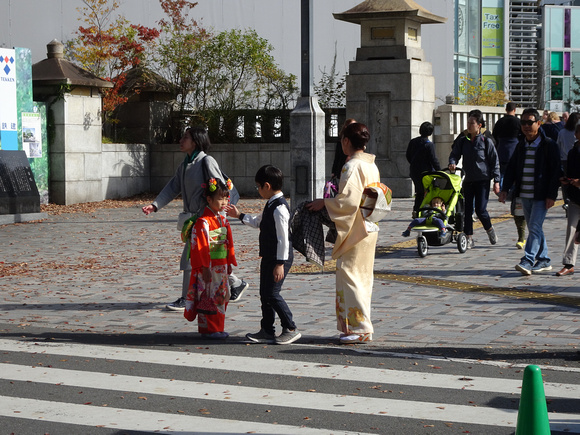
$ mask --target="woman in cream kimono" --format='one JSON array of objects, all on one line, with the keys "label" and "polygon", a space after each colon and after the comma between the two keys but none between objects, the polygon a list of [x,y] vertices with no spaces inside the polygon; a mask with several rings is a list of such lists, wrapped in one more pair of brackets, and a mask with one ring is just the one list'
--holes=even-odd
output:
[{"label": "woman in cream kimono", "polygon": [[375,156],[364,152],[370,137],[367,127],[360,123],[353,123],[345,128],[341,141],[344,152],[347,156],[347,161],[341,172],[338,194],[334,198],[316,199],[306,206],[311,210],[316,211],[326,207],[329,215],[336,226],[338,236],[333,249],[332,258],[337,260],[336,271],[336,299],[337,329],[341,331],[340,342],[345,343],[367,342],[372,340],[373,328],[370,317],[375,251],[378,235],[377,226],[364,220],[359,208],[365,186],[375,182],[380,182],[379,170],[375,164]]}]

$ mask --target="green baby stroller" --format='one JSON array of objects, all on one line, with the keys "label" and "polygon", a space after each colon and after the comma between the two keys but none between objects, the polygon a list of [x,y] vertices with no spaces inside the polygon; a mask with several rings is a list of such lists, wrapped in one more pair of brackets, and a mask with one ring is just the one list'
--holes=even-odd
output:
[{"label": "green baby stroller", "polygon": [[[464,201],[461,190],[464,176],[461,168],[456,168],[456,172],[440,171],[425,173],[421,179],[426,193],[417,216],[426,218],[426,222],[422,225],[415,226],[412,230],[418,232],[417,239],[417,249],[420,256],[425,257],[428,252],[428,246],[440,246],[455,242],[460,253],[465,253],[467,249],[467,237],[463,231],[464,217]],[[443,221],[447,231],[444,235],[440,235],[439,228],[431,222],[433,217],[437,217]],[[437,197],[441,198],[445,204],[445,211],[431,207],[431,201]]]}]

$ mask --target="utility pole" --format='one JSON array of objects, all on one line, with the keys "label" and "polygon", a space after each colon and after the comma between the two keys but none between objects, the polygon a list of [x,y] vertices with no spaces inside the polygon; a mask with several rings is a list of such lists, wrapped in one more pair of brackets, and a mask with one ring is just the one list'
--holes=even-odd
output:
[{"label": "utility pole", "polygon": [[301,95],[298,99],[295,109],[290,113],[290,145],[292,180],[290,191],[291,205],[293,209],[302,202],[309,201],[322,196],[325,179],[325,115],[318,105],[318,99],[312,95],[312,44],[313,8],[314,0],[301,0],[301,21],[300,25],[301,35]]}]

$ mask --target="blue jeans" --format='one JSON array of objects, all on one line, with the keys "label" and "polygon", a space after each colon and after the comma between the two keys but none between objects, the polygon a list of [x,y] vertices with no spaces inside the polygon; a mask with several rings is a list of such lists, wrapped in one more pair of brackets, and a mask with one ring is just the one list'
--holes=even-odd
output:
[{"label": "blue jeans", "polygon": [[543,225],[547,212],[545,200],[538,200],[522,198],[523,209],[525,220],[527,224],[529,232],[525,247],[525,254],[520,263],[532,266],[537,262],[543,262],[550,263],[550,259],[548,255],[548,248],[545,236],[543,230]]},{"label": "blue jeans", "polygon": [[490,181],[488,180],[482,181],[468,182],[463,184],[463,192],[465,204],[464,233],[469,236],[473,235],[473,221],[472,217],[474,208],[475,206],[475,212],[487,232],[492,226],[491,220],[487,208],[490,191]]},{"label": "blue jeans", "polygon": [[261,329],[268,333],[273,335],[275,332],[275,315],[279,315],[281,326],[291,330],[296,329],[292,314],[287,304],[279,292],[281,292],[283,283],[293,262],[292,250],[290,259],[285,262],[284,267],[284,279],[278,282],[274,282],[273,271],[276,264],[275,261],[262,258],[260,268],[260,295],[262,316],[261,325]]}]

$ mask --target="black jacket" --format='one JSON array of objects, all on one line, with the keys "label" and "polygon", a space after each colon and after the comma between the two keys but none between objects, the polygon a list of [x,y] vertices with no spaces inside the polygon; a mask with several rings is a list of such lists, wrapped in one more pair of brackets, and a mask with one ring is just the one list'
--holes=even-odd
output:
[{"label": "black jacket", "polygon": [[519,140],[519,136],[521,135],[521,125],[520,121],[516,116],[510,115],[505,115],[496,122],[493,128],[493,136],[495,141],[500,164],[507,164]]},{"label": "black jacket", "polygon": [[[576,140],[576,142],[568,154],[566,173],[567,177],[575,179],[580,179],[580,142]],[[580,188],[568,184],[568,191],[567,191],[569,199],[576,204],[580,206]]]},{"label": "black jacket", "polygon": [[409,142],[406,154],[407,161],[410,163],[410,177],[413,179],[419,179],[422,173],[427,171],[429,172],[441,170],[440,164],[436,156],[435,151],[434,144],[425,137],[416,137]]},{"label": "black jacket", "polygon": [[561,123],[544,123],[546,124],[542,124],[540,128],[543,130],[547,137],[548,137],[555,141],[557,140],[559,132],[562,130],[563,126]]},{"label": "black jacket", "polygon": [[[546,136],[540,128],[539,133],[541,140],[536,150],[535,156],[534,187],[534,199],[540,201],[547,199],[556,200],[560,183],[559,179],[561,175],[561,165],[559,148],[556,142]],[[519,196],[526,152],[526,139],[522,138],[519,142],[507,166],[502,185],[502,191],[508,192],[515,183],[514,197]]]},{"label": "black jacket", "polygon": [[471,182],[484,181],[492,179],[498,183],[500,179],[499,160],[495,147],[491,138],[483,134],[478,134],[475,138],[471,139],[467,135],[460,136],[455,140],[449,158],[449,164],[456,164],[463,157],[462,168],[465,174],[465,182]]}]

